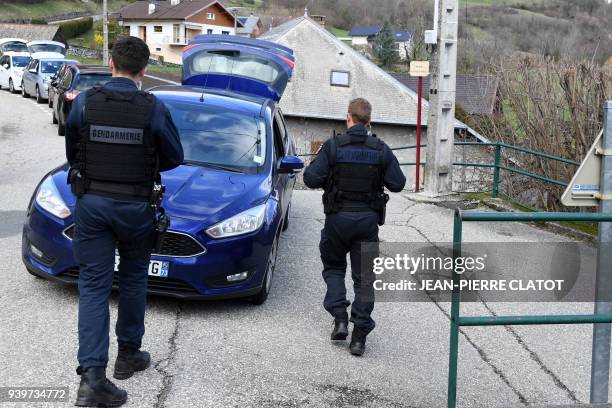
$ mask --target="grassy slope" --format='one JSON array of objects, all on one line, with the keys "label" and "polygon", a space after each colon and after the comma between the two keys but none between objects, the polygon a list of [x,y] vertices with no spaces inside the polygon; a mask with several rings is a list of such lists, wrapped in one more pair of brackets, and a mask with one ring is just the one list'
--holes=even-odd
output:
[{"label": "grassy slope", "polygon": [[334,27],[327,27],[328,31],[332,33],[334,36],[343,38],[349,36],[349,31]]},{"label": "grassy slope", "polygon": [[[85,4],[79,0],[49,0],[36,4],[23,4],[17,0],[0,0],[0,19],[38,17],[52,15],[57,15],[72,12],[89,12],[96,14],[101,12],[101,3],[91,1]],[[109,8],[111,12],[119,9],[132,1],[128,0],[109,0]]]}]

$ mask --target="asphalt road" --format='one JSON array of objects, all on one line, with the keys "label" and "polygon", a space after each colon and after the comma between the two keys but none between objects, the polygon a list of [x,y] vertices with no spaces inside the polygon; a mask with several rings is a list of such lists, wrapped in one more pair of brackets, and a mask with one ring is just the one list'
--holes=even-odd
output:
[{"label": "asphalt road", "polygon": [[[332,323],[321,304],[324,291],[317,243],[324,216],[320,203],[320,192],[296,191],[288,230],[283,236],[272,294],[264,306],[254,306],[238,301],[196,303],[149,297],[144,346],[153,355],[153,367],[119,384],[129,390],[129,407],[444,407],[446,399],[449,325],[448,305],[428,301],[409,303],[378,303],[374,313],[378,326],[368,339],[368,350],[362,358],[350,357],[346,343],[332,344],[328,338]],[[30,276],[20,261],[21,227],[30,195],[39,179],[48,171],[64,161],[64,139],[57,136],[47,107],[1,90],[0,101],[0,386],[69,386],[73,403],[78,379],[75,373],[77,341],[76,323],[78,298],[76,290]],[[501,407],[554,404],[562,405],[588,402],[591,326],[559,326],[555,327],[524,327],[466,328],[461,335],[458,394],[460,407]],[[452,210],[443,207],[417,203],[395,194],[390,203],[387,225],[381,229],[382,240],[402,242],[449,242],[452,231]],[[521,224],[472,224],[464,226],[465,241],[520,242],[558,241],[564,238]],[[589,304],[494,304],[474,303],[463,306],[463,314],[590,313]],[[116,317],[116,297],[112,297],[112,319]],[[111,341],[111,367],[117,348]]]}]

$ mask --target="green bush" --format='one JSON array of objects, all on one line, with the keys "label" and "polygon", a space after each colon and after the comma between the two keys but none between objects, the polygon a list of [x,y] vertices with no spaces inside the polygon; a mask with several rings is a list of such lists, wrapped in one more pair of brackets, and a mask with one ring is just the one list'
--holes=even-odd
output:
[{"label": "green bush", "polygon": [[66,39],[74,38],[79,36],[83,34],[92,29],[93,25],[93,17],[87,17],[81,19],[70,21],[60,24],[62,30]]},{"label": "green bush", "polygon": [[47,25],[47,21],[43,20],[45,19],[36,18],[32,18],[30,22],[31,24],[40,25]]}]

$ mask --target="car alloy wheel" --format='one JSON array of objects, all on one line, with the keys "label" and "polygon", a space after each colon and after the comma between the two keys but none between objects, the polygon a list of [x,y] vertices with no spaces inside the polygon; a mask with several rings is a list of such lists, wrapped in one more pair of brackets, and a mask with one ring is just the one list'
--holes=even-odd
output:
[{"label": "car alloy wheel", "polygon": [[14,85],[12,79],[9,79],[9,90],[11,93],[15,93],[15,90]]},{"label": "car alloy wheel", "polygon": [[40,104],[44,102],[40,94],[40,91],[38,85],[37,85],[35,90],[36,102]]},{"label": "car alloy wheel", "polygon": [[291,203],[289,203],[285,217],[283,223],[282,231],[285,232],[289,227],[289,215],[291,208]]},{"label": "car alloy wheel", "polygon": [[271,289],[276,265],[277,257],[278,241],[278,237],[276,237],[272,245],[269,256],[267,265],[263,284],[261,290],[255,295],[248,300],[255,305],[260,305],[264,303],[267,299]]},{"label": "car alloy wheel", "polygon": [[26,92],[25,87],[23,82],[21,83],[22,97],[24,98],[28,98],[29,96]]}]

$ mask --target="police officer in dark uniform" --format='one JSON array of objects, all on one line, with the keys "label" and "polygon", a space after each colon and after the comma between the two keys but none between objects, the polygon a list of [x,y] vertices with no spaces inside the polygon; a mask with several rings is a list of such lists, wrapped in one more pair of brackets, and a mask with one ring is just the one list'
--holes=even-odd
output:
[{"label": "police officer in dark uniform", "polygon": [[370,317],[374,306],[373,297],[364,296],[371,272],[364,271],[368,279],[363,280],[361,268],[361,242],[378,242],[378,226],[384,224],[385,208],[388,197],[384,192],[384,186],[393,192],[400,192],[405,185],[406,179],[400,168],[398,161],[388,146],[369,131],[372,107],[367,100],[359,98],[350,102],[347,117],[347,133],[335,136],[324,143],[314,160],[304,172],[304,183],[311,188],[325,188],[323,200],[326,217],[324,228],[321,233],[320,250],[323,266],[323,277],[328,287],[323,306],[334,318],[334,328],[331,335],[331,340],[345,340],[348,335],[348,317],[347,308],[350,303],[346,298],[345,277],[347,264],[346,255],[350,253],[352,276],[354,284],[355,299],[351,308],[351,320],[354,324],[350,346],[351,354],[359,356],[365,352],[366,336],[375,328],[375,321]]},{"label": "police officer in dark uniform", "polygon": [[114,379],[125,379],[150,366],[150,354],[140,350],[143,335],[148,271],[156,221],[156,212],[152,204],[160,180],[159,173],[179,166],[183,160],[183,152],[177,130],[167,109],[153,95],[139,91],[137,84],[144,77],[150,54],[147,46],[140,38],[126,37],[117,42],[112,51],[112,58],[109,64],[113,77],[107,84],[80,94],[75,100],[67,121],[66,144],[67,159],[71,167],[69,181],[76,196],[74,253],[80,269],[79,282],[79,343],[77,372],[81,377],[76,406],[120,406],[126,402],[127,394],[106,378],[109,342],[109,296],[113,282],[116,247],[120,257],[118,280],[120,293],[116,329],[119,350],[114,369]]}]

